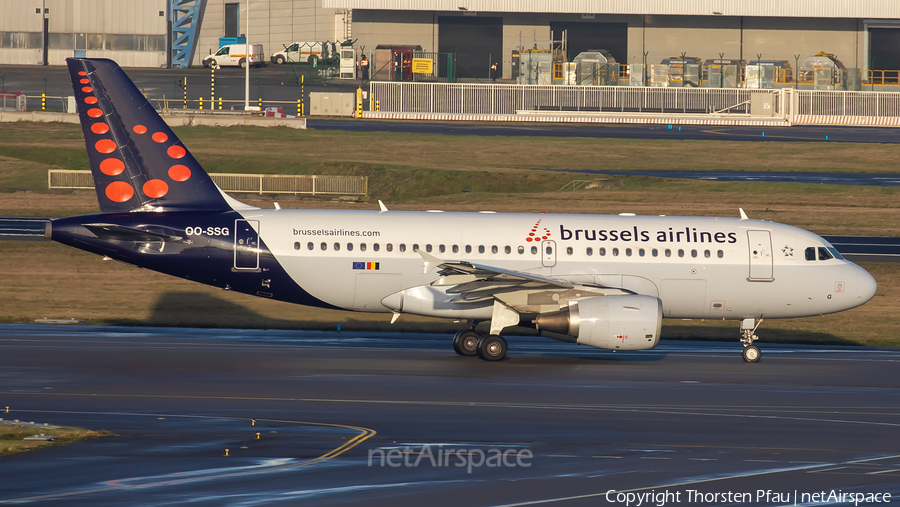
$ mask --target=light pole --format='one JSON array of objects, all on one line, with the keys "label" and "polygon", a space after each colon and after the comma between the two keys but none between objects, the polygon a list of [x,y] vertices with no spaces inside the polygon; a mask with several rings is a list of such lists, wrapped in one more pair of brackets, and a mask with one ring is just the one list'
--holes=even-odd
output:
[{"label": "light pole", "polygon": [[250,25],[249,21],[250,1],[247,0],[246,6],[245,33],[245,48],[246,52],[245,63],[245,100],[244,111],[259,110],[258,106],[251,107],[249,102],[250,88],[250,76],[249,71],[251,64],[252,49],[250,44],[249,29]]}]

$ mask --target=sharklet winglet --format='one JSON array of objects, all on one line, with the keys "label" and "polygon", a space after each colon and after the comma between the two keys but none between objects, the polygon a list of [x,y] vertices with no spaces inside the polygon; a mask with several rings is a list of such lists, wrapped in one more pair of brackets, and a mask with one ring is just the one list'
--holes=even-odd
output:
[{"label": "sharklet winglet", "polygon": [[388,212],[389,210],[381,200],[378,200],[378,202],[380,209],[379,213],[381,213]]},{"label": "sharklet winglet", "polygon": [[739,208],[740,216],[741,217],[740,220],[746,220],[750,219],[748,217],[742,208]]}]

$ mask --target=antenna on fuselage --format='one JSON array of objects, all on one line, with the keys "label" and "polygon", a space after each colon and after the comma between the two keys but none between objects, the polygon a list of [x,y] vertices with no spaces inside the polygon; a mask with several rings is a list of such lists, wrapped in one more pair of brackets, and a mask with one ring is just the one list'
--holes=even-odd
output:
[{"label": "antenna on fuselage", "polygon": [[740,216],[741,217],[740,220],[746,220],[750,219],[748,217],[742,208],[739,208]]},{"label": "antenna on fuselage", "polygon": [[381,200],[378,200],[378,203],[380,207],[380,213],[388,212],[389,210]]}]

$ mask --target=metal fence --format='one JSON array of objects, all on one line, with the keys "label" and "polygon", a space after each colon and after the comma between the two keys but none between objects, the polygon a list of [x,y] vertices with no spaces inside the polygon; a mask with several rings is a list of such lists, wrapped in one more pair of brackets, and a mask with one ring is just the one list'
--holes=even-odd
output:
[{"label": "metal fence", "polygon": [[[236,174],[223,173],[214,173],[209,176],[223,191],[230,192],[285,194],[367,195],[367,177],[363,176],[301,175],[292,176],[284,175]],[[61,170],[48,170],[48,187],[63,189],[94,189],[94,182],[90,171]]]},{"label": "metal fence", "polygon": [[750,99],[754,94],[775,95],[775,115],[781,114],[780,92],[771,90],[694,88],[672,88],[608,86],[511,85],[373,82],[370,93],[378,100],[381,112],[473,114],[513,114],[524,111],[608,112],[635,113],[750,114]]},{"label": "metal fence", "polygon": [[798,90],[793,92],[796,115],[856,117],[887,118],[900,118],[900,94],[891,92],[875,92],[813,91]]}]

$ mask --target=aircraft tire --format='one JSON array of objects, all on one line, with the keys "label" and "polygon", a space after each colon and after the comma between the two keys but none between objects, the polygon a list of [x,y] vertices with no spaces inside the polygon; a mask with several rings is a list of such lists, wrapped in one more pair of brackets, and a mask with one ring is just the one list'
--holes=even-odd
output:
[{"label": "aircraft tire", "polygon": [[477,344],[481,335],[476,331],[472,329],[465,329],[456,333],[453,339],[453,347],[457,354],[468,357],[477,355]]},{"label": "aircraft tire", "polygon": [[755,363],[759,361],[761,357],[761,351],[756,345],[750,345],[745,347],[742,353],[742,356],[745,362],[750,363]]},{"label": "aircraft tire", "polygon": [[488,361],[500,361],[506,358],[508,351],[508,345],[505,339],[501,335],[484,334],[478,341],[477,349],[479,358]]}]

